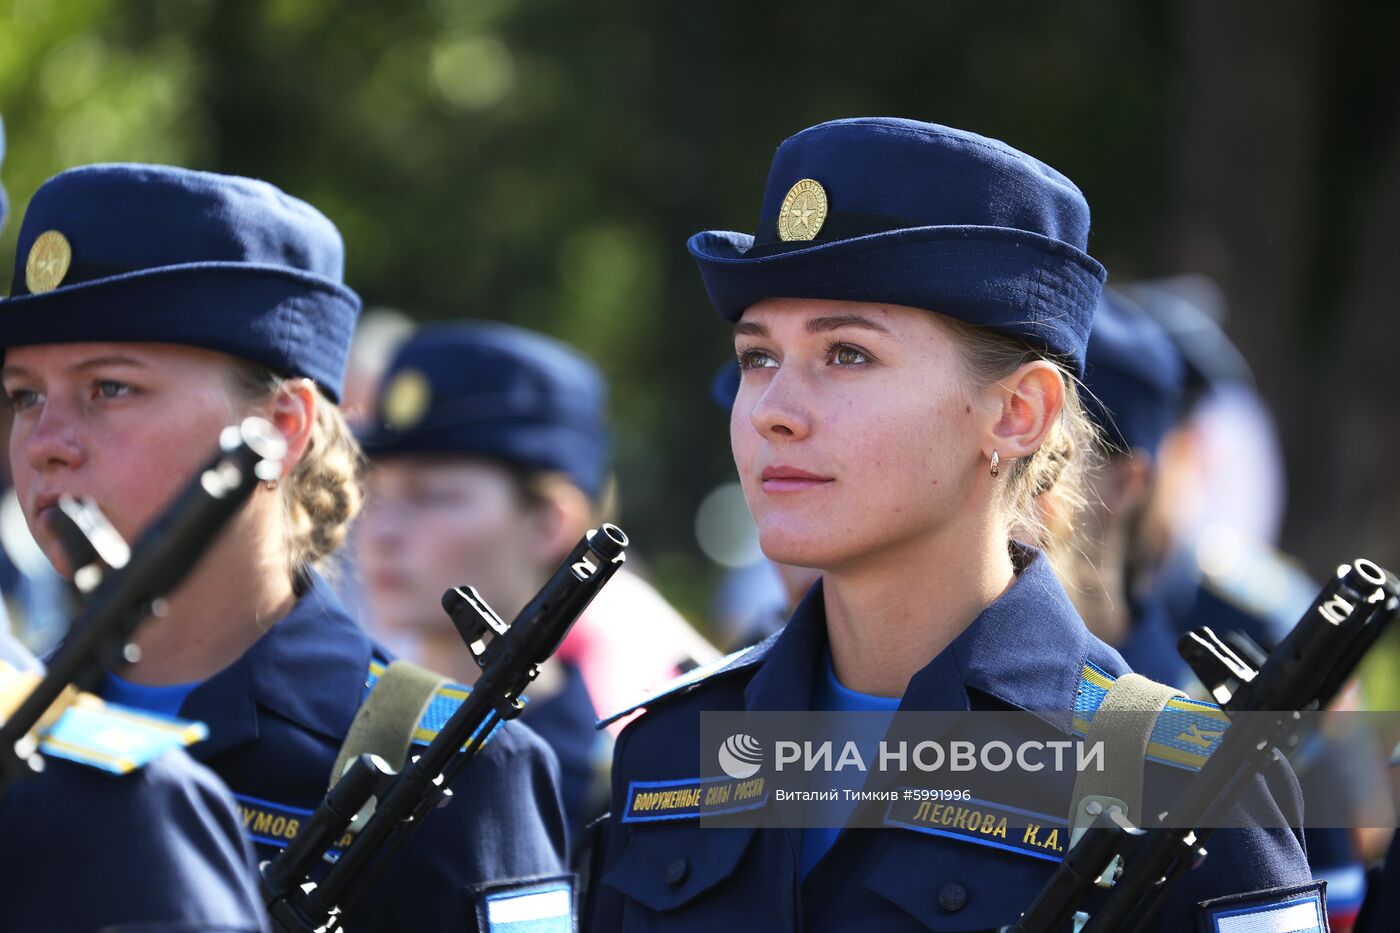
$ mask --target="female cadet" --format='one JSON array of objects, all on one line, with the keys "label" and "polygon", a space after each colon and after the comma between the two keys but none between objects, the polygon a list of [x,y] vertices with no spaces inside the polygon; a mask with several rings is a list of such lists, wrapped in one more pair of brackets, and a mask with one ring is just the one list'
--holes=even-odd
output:
[{"label": "female cadet", "polygon": [[[8,880],[0,910],[0,930],[50,930],[77,933],[101,929],[158,928],[169,933],[257,933],[266,927],[249,850],[228,792],[213,774],[176,748],[129,773],[117,777],[98,767],[99,756],[46,757],[43,773],[0,784],[0,876]],[[43,667],[10,633],[4,603],[0,601],[0,724],[29,690]],[[4,228],[8,204],[4,187],[0,184],[0,229]],[[111,746],[121,749],[128,739],[115,728]],[[0,164],[4,155],[4,130],[0,122]]]},{"label": "female cadet", "polygon": [[[22,222],[13,295],[3,306],[4,388],[16,412],[10,450],[16,487],[31,530],[60,571],[68,570],[46,518],[60,495],[92,497],[126,539],[134,539],[210,454],[221,427],[255,413],[272,421],[289,442],[282,475],[259,490],[157,618],[138,634],[140,657],[103,686],[106,698],[207,722],[211,737],[193,750],[234,791],[261,858],[275,854],[325,792],[338,749],[383,657],[336,601],[314,567],[337,548],[359,506],[357,447],[335,404],[359,298],[342,284],[342,244],[336,228],[314,208],[262,182],[159,166],[99,165],[65,171],[39,188]],[[533,732],[513,725],[500,731],[456,784],[454,797],[383,871],[350,915],[354,930],[458,930],[490,927],[491,903],[509,893],[567,891],[571,882],[561,871],[565,841],[553,756]]]},{"label": "female cadet", "polygon": [[[756,237],[725,232],[698,233],[689,243],[714,304],[732,323],[743,376],[730,424],[733,453],[765,553],[773,560],[821,569],[822,577],[780,634],[649,702],[616,742],[612,807],[587,911],[592,930],[985,930],[1016,921],[1063,852],[1062,835],[1026,832],[1004,842],[975,830],[987,814],[970,804],[957,822],[932,827],[891,810],[881,829],[832,831],[700,826],[696,793],[677,792],[719,775],[714,750],[700,748],[700,711],[785,710],[1071,710],[1090,675],[1101,684],[1127,672],[1121,657],[1087,632],[1041,552],[1011,541],[1013,530],[1034,523],[1036,495],[1069,498],[1089,435],[1074,389],[1104,269],[1085,253],[1089,210],[1078,189],[1062,174],[1000,142],[941,126],[894,119],[853,119],[822,124],[788,139],[774,156]],[[1192,872],[1159,916],[1154,930],[1194,930],[1198,901],[1252,891],[1229,909],[1269,910],[1286,898],[1317,899],[1296,834],[1287,829],[1230,831],[1215,835],[1209,870]],[[1145,777],[1149,796],[1180,771],[1153,765]],[[1261,777],[1256,806],[1279,817]],[[1270,778],[1289,793],[1296,788],[1285,766]]]},{"label": "female cadet", "polygon": [[[361,437],[371,464],[365,515],[356,533],[357,564],[375,629],[429,668],[469,683],[476,668],[440,603],[443,591],[451,585],[472,584],[503,619],[513,619],[608,504],[610,445],[605,382],[593,363],[563,343],[526,330],[491,322],[426,326],[404,343],[388,367],[372,422],[379,426]],[[718,654],[644,580],[624,570],[612,579],[568,635],[531,690],[523,719],[544,737],[560,758],[565,809],[577,841],[586,823],[606,810],[606,774],[612,743],[595,728],[598,715],[632,701]]]}]

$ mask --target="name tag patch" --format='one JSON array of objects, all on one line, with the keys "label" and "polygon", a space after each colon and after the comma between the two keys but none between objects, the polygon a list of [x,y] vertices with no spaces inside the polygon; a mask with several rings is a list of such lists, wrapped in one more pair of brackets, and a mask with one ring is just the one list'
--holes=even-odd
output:
[{"label": "name tag patch", "polygon": [[[241,794],[234,794],[246,835],[254,842],[280,849],[285,848],[297,835],[302,825],[312,814],[312,810],[283,805]],[[351,842],[352,836],[347,831],[328,852],[332,860]]]},{"label": "name tag patch", "polygon": [[891,803],[883,820],[886,825],[996,848],[1048,861],[1060,862],[1068,844],[1068,825],[1063,819],[980,800],[971,799],[955,802],[899,800]]},{"label": "name tag patch", "polygon": [[742,780],[718,777],[630,783],[622,822],[631,823],[713,816],[761,808],[768,803],[768,794],[765,777],[758,777]]},{"label": "name tag patch", "polygon": [[478,926],[485,933],[572,933],[574,926],[574,894],[572,876],[556,879],[496,887],[481,895],[478,902]]},{"label": "name tag patch", "polygon": [[1200,914],[1199,930],[1203,933],[1330,933],[1326,906],[1325,887],[1320,881],[1301,885],[1272,889],[1216,899],[1199,904]]}]

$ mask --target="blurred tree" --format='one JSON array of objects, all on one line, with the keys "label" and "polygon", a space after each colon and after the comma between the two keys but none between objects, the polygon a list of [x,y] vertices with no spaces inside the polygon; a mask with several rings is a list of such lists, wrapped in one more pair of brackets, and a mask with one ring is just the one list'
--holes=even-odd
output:
[{"label": "blurred tree", "polygon": [[[1371,200],[1387,157],[1392,208],[1396,183],[1392,103],[1371,122],[1385,120],[1390,150],[1350,122],[1365,101],[1387,99],[1392,66],[1370,62],[1395,30],[1353,30],[1314,0],[1290,0],[1264,18],[1245,9],[1221,14],[1210,4],[850,4],[716,1],[687,5],[627,0],[187,0],[180,4],[120,4],[110,0],[0,0],[0,104],[12,147],[5,175],[18,211],[42,177],[81,161],[168,161],[267,178],[327,211],[347,237],[347,277],[371,304],[392,305],[420,318],[499,317],[562,336],[598,359],[612,381],[625,523],[671,595],[699,618],[714,575],[695,550],[691,524],[700,497],[731,473],[724,417],[707,398],[708,377],[729,354],[727,329],[711,310],[685,251],[684,238],[706,226],[750,231],[775,145],[792,132],[829,117],[892,112],[986,132],[1028,150],[1079,181],[1095,210],[1091,250],[1120,278],[1206,270],[1223,279],[1264,386],[1300,405],[1285,373],[1376,358],[1380,342],[1368,342],[1385,289],[1343,287],[1353,277],[1383,283],[1383,200]],[[1303,467],[1297,459],[1315,448],[1346,451],[1360,423],[1319,418],[1327,402],[1307,401],[1313,421],[1287,432],[1296,469],[1294,537],[1332,522],[1341,532],[1364,511],[1329,519],[1308,492],[1347,484],[1359,509],[1380,480],[1365,476],[1365,455]],[[1364,405],[1383,397],[1358,365],[1327,389]],[[1334,334],[1324,307],[1353,309]],[[1376,153],[1357,166],[1352,146]],[[1390,77],[1385,93],[1366,83]]]},{"label": "blurred tree", "polygon": [[1179,125],[1172,266],[1208,273],[1223,286],[1230,305],[1229,329],[1256,370],[1261,391],[1278,416],[1291,483],[1283,544],[1320,575],[1342,560],[1364,555],[1392,567],[1400,565],[1400,489],[1395,466],[1400,460],[1400,427],[1391,357],[1400,337],[1391,275],[1396,232],[1400,227],[1400,62],[1395,55],[1400,9],[1392,5],[1361,6],[1292,0],[1272,5],[1267,18],[1244,6],[1193,0],[1181,7],[1179,45],[1186,53],[1180,74]]}]

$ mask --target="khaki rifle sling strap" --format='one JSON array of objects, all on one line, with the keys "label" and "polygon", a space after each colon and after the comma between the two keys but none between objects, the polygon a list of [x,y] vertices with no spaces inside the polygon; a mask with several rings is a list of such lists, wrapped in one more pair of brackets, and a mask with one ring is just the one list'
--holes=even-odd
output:
[{"label": "khaki rifle sling strap", "polygon": [[1147,748],[1158,717],[1171,698],[1186,696],[1183,692],[1130,672],[1115,680],[1086,730],[1083,741],[1087,745],[1102,741],[1104,770],[1080,770],[1074,786],[1070,816],[1070,826],[1083,830],[1092,819],[1092,814],[1080,813],[1088,798],[1096,798],[1103,804],[1122,804],[1129,819],[1140,822],[1142,818],[1143,781]]},{"label": "khaki rifle sling strap", "polygon": [[334,785],[349,764],[366,752],[377,755],[398,771],[406,761],[413,736],[424,713],[439,689],[448,682],[446,678],[410,662],[399,660],[389,664],[357,712],[337,757],[330,778],[330,786]]}]

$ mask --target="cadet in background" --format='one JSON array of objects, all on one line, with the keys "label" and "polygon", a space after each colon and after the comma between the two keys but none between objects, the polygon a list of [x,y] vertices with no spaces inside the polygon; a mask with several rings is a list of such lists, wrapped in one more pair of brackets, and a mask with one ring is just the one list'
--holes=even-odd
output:
[{"label": "cadet in background", "polygon": [[[1209,576],[1202,581],[1205,589],[1178,622],[1167,608],[1173,579],[1162,572],[1178,543],[1169,535],[1173,524],[1160,519],[1163,511],[1160,455],[1165,437],[1191,429],[1183,424],[1187,371],[1178,346],[1156,320],[1125,295],[1107,288],[1095,316],[1086,355],[1086,407],[1107,440],[1108,453],[1093,481],[1076,548],[1070,549],[1065,566],[1067,589],[1090,630],[1116,648],[1134,671],[1206,697],[1176,647],[1181,629],[1209,626],[1223,638],[1233,631],[1260,638],[1286,622],[1249,616],[1241,607],[1213,596]],[[1350,930],[1364,892],[1363,867],[1346,828],[1309,828],[1304,835],[1313,877],[1328,882],[1327,906],[1334,933]],[[1351,794],[1359,801],[1367,795],[1333,743],[1332,756],[1304,755],[1294,761],[1305,794]],[[1168,484],[1177,490],[1184,478],[1177,475]]]},{"label": "cadet in background", "polygon": [[[609,516],[612,484],[606,384],[594,364],[572,348],[542,335],[500,323],[462,323],[424,327],[402,344],[385,373],[372,428],[361,439],[371,465],[366,513],[356,533],[356,563],[372,629],[429,668],[470,683],[476,668],[440,603],[445,588],[472,584],[503,619],[510,620],[534,594],[586,529]],[[558,753],[562,765],[564,801],[577,840],[587,822],[605,811],[611,736],[594,728],[597,718],[719,655],[659,594],[637,575],[624,569],[613,578],[572,629],[531,690],[523,717]]]},{"label": "cadet in background", "polygon": [[[1183,401],[1184,365],[1173,343],[1152,318],[1112,289],[1106,289],[1096,311],[1086,351],[1084,404],[1105,442],[1106,456],[1091,476],[1086,506],[1079,515],[1075,547],[1067,548],[1062,568],[1068,593],[1091,632],[1118,650],[1134,671],[1162,683],[1184,688],[1194,679],[1175,647],[1178,633],[1171,617],[1156,598],[1157,576],[1167,548],[1151,521],[1156,492],[1160,443],[1180,417]],[[1047,524],[1056,525],[1059,517],[1047,513]]]}]

